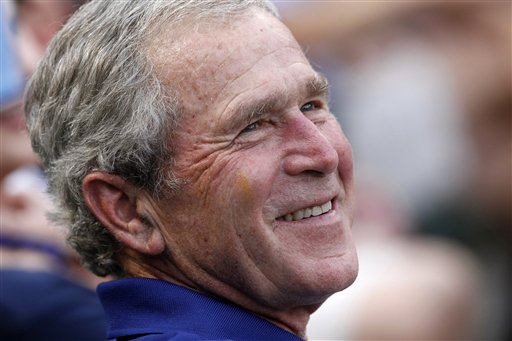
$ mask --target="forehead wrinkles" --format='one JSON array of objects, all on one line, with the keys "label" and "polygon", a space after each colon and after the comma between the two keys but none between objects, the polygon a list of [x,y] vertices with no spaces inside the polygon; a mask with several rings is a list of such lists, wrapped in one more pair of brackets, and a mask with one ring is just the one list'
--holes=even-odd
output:
[{"label": "forehead wrinkles", "polygon": [[[154,29],[146,41],[145,47],[147,48],[148,59],[155,69],[160,79],[165,82],[176,81],[182,80],[186,74],[190,75],[196,74],[204,65],[209,63],[222,47],[219,37],[228,29],[237,29],[241,20],[248,13],[240,13],[240,14],[222,19],[218,18],[204,19],[200,21],[172,23],[168,23]],[[216,44],[217,50],[211,47]]]},{"label": "forehead wrinkles", "polygon": [[[282,48],[291,48],[296,49],[301,53],[300,48],[288,30],[276,19],[267,14],[254,13],[250,16],[243,14],[227,24],[206,25],[201,29],[174,37],[175,32],[165,29],[158,39],[154,39],[150,53],[150,58],[163,85],[174,89],[188,100],[197,100],[203,104],[215,102],[222,89],[255,66],[260,60]],[[266,16],[272,20],[258,20],[262,16]]]},{"label": "forehead wrinkles", "polygon": [[222,114],[228,106],[240,96],[247,96],[250,92],[251,96],[268,96],[268,86],[272,87],[273,91],[279,92],[276,96],[282,101],[288,87],[285,83],[289,76],[286,71],[295,64],[309,64],[297,44],[274,46],[274,49],[258,46],[253,51],[243,46],[239,46],[231,50],[231,54],[224,57],[221,62],[213,68],[213,73],[209,83],[204,86],[211,92],[207,94],[210,103],[214,110],[219,113],[218,119],[222,119]]}]

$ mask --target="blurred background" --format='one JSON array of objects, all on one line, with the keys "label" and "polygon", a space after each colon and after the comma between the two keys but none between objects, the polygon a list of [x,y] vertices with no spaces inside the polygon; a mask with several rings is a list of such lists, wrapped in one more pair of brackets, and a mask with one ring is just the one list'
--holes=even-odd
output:
[{"label": "blurred background", "polygon": [[[328,77],[332,85],[331,107],[353,145],[358,199],[354,231],[360,259],[360,276],[350,288],[331,297],[312,317],[308,333],[311,340],[512,340],[510,282],[512,139],[511,1],[275,1],[284,22],[288,25],[317,69]],[[51,200],[44,195],[46,182],[24,132],[22,100],[24,86],[52,36],[84,0],[1,0],[0,75],[0,257],[1,273],[0,332],[10,329],[27,330],[29,324],[18,311],[34,305],[29,297],[26,307],[20,297],[21,279],[7,275],[14,269],[36,273],[52,273],[84,288],[94,288],[99,280],[82,270],[75,255],[64,243],[64,233],[46,221],[44,212],[51,206]],[[92,307],[88,316],[94,316],[86,327],[90,330],[100,330],[101,318],[98,307]],[[74,293],[74,302],[91,302],[91,298]],[[42,314],[53,317],[57,314],[48,307]]]},{"label": "blurred background", "polygon": [[0,0],[0,190],[0,340],[101,340],[106,338],[106,324],[103,310],[94,290],[101,280],[83,268],[76,253],[65,242],[65,232],[47,220],[47,213],[52,207],[52,201],[46,193],[47,183],[36,156],[32,151],[24,123],[23,94],[27,79],[31,75],[51,39],[83,1],[73,0]]},{"label": "blurred background", "polygon": [[512,340],[510,283],[511,277],[511,214],[512,58],[512,13],[510,1],[275,1],[285,22],[295,35],[318,70],[326,75],[332,83],[332,108],[353,146],[358,200],[354,231],[360,259],[360,276],[350,288],[333,296],[312,316],[308,335],[313,340]]}]

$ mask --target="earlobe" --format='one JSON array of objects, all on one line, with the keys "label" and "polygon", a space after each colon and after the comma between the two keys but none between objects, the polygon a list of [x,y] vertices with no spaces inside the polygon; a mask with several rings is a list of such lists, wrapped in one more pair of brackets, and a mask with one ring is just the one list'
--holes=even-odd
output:
[{"label": "earlobe", "polygon": [[142,215],[143,207],[140,207],[139,196],[139,191],[136,186],[121,177],[102,172],[94,172],[87,175],[83,181],[83,193],[85,201],[88,207],[106,229],[120,242],[127,247],[132,249],[140,253],[151,255],[156,255],[164,251],[165,245],[162,236],[156,226],[151,226],[148,221]]}]

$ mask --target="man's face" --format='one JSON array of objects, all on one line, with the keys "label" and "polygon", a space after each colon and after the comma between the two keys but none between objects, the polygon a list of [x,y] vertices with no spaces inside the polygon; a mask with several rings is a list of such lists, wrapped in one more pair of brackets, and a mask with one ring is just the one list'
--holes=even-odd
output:
[{"label": "man's face", "polygon": [[204,28],[188,34],[171,53],[164,33],[155,41],[152,59],[164,84],[178,86],[184,115],[177,133],[172,142],[175,147],[175,175],[187,181],[175,199],[159,202],[159,220],[172,262],[199,288],[227,297],[244,297],[267,306],[282,308],[323,302],[327,296],[350,285],[357,275],[357,259],[350,232],[353,206],[353,186],[351,149],[335,118],[328,110],[324,80],[312,68],[286,27],[276,19],[261,11],[254,11],[226,26]]}]

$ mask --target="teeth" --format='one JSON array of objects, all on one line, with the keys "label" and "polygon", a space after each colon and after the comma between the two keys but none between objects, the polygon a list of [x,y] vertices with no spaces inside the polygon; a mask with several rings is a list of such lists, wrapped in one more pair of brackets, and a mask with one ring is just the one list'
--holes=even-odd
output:
[{"label": "teeth", "polygon": [[278,218],[278,220],[293,221],[297,221],[314,216],[318,216],[327,212],[332,209],[332,205],[331,200],[319,206],[316,206],[305,208]]},{"label": "teeth", "polygon": [[321,206],[322,212],[323,213],[325,213],[332,209],[332,205],[331,201],[329,201],[327,202]]},{"label": "teeth", "polygon": [[300,210],[293,213],[293,220],[295,221],[303,219],[304,215],[303,210]]},{"label": "teeth", "polygon": [[316,206],[312,208],[312,214],[313,216],[317,216],[322,214],[322,207],[320,206]]}]

